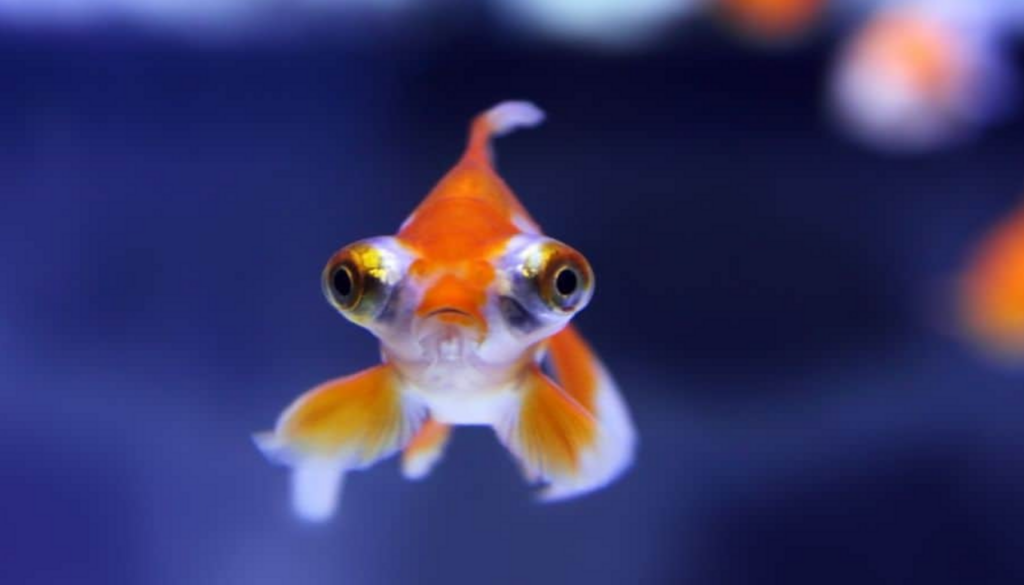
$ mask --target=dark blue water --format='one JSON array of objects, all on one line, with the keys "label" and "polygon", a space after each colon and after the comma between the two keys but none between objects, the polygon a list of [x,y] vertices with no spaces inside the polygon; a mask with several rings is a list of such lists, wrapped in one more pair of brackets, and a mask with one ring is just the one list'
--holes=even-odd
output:
[{"label": "dark blue water", "polygon": [[[845,583],[1020,583],[1024,578],[1024,373],[993,367],[952,334],[946,287],[972,241],[1018,202],[1024,183],[1024,125],[1019,118],[968,145],[928,158],[887,159],[843,140],[819,108],[831,42],[820,41],[793,53],[761,55],[700,32],[651,54],[601,55],[511,40],[467,29],[449,35],[375,44],[326,39],[235,48],[198,47],[117,32],[59,36],[7,32],[0,46],[0,390],[4,415],[0,427],[0,582],[7,583]],[[296,394],[322,380],[366,367],[377,359],[374,340],[336,315],[320,297],[319,270],[335,248],[358,238],[392,232],[458,155],[469,116],[506,97],[534,99],[551,115],[544,128],[505,139],[497,146],[503,174],[548,232],[586,252],[599,276],[596,299],[579,321],[620,381],[637,419],[642,442],[638,463],[623,481],[590,497],[561,505],[535,505],[509,457],[486,430],[459,429],[444,464],[424,484],[405,483],[392,460],[350,478],[339,517],[326,526],[306,526],[290,516],[285,472],[266,463],[250,442]]]}]

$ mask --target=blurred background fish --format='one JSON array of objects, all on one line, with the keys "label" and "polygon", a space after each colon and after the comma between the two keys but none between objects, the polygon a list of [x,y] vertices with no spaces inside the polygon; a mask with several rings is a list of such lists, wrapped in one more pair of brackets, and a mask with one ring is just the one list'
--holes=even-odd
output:
[{"label": "blurred background fish", "polygon": [[1024,207],[1019,207],[999,222],[974,247],[960,283],[961,313],[965,329],[981,346],[990,351],[992,356],[1004,362],[1020,364],[1024,362]]},{"label": "blurred background fish", "polygon": [[805,36],[822,19],[829,4],[828,0],[717,0],[716,7],[721,17],[736,30],[754,40],[766,42],[782,42]]},{"label": "blurred background fish", "polygon": [[982,0],[975,2],[934,0],[901,3],[877,10],[855,31],[840,52],[832,80],[832,99],[837,116],[851,134],[876,147],[890,151],[917,152],[940,148],[972,136],[989,124],[1009,114],[1016,105],[1016,76],[1010,62],[1011,55],[1004,45],[1008,22],[1005,4]]},{"label": "blurred background fish", "polygon": [[[1023,583],[1024,394],[1019,347],[1018,269],[1024,126],[1013,81],[1024,67],[1022,2],[843,0],[804,4],[731,0],[549,3],[494,0],[0,0],[0,397],[2,401],[0,583],[62,584],[618,583],[995,583]],[[465,119],[500,99],[529,97],[544,105],[550,120],[531,137],[509,136],[500,145],[499,170],[543,227],[585,253],[597,277],[593,304],[576,322],[605,358],[634,414],[642,446],[630,473],[597,494],[556,507],[532,504],[515,463],[486,430],[469,428],[445,453],[445,463],[418,486],[396,481],[399,461],[384,461],[348,485],[339,520],[312,527],[293,519],[284,474],[271,474],[248,440],[298,389],[379,360],[371,337],[340,324],[318,289],[323,258],[354,238],[393,230],[463,147]],[[960,337],[935,325],[935,296],[951,297],[942,318],[963,325]]]}]

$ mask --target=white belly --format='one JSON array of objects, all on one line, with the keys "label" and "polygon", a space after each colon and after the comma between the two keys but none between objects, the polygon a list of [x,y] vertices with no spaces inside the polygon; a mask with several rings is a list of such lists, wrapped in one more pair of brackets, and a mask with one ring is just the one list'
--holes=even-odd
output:
[{"label": "white belly", "polygon": [[408,392],[426,404],[435,420],[452,425],[495,425],[505,420],[517,405],[519,394],[516,387],[523,364],[521,347],[501,343],[492,338],[483,346],[468,341],[464,330],[435,321],[429,321],[422,325],[415,344],[383,345],[384,358],[399,370],[409,386]]},{"label": "white belly", "polygon": [[501,391],[482,393],[425,393],[421,396],[428,406],[432,417],[439,422],[452,425],[497,425],[512,412],[518,400],[518,394],[510,388]]},{"label": "white belly", "polygon": [[416,367],[406,370],[406,377],[412,384],[411,393],[427,405],[433,418],[445,424],[460,425],[494,425],[507,416],[518,400],[518,394],[514,384],[509,382],[507,373],[489,369],[480,369],[468,365],[464,362],[455,362]]}]

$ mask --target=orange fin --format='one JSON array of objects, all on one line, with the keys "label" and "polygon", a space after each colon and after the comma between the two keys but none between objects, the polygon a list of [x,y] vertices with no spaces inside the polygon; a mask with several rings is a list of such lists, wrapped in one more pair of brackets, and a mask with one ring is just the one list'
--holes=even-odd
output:
[{"label": "orange fin", "polygon": [[555,376],[569,394],[589,411],[594,412],[602,376],[609,378],[593,351],[578,332],[573,325],[569,325],[549,339],[547,356]]},{"label": "orange fin", "polygon": [[497,430],[500,439],[520,461],[529,479],[544,481],[549,485],[540,493],[541,500],[550,501],[564,499],[583,494],[605,486],[621,474],[631,464],[635,440],[631,427],[621,429],[605,423],[537,368],[532,368],[527,374],[520,389],[521,397],[516,409]]},{"label": "orange fin", "polygon": [[254,436],[257,446],[271,459],[292,467],[292,502],[297,515],[313,521],[327,520],[335,511],[346,471],[366,467],[400,449],[409,442],[425,416],[425,407],[407,397],[402,391],[400,379],[390,366],[380,365],[356,374],[325,382],[302,395],[281,414],[274,431]]},{"label": "orange fin", "polygon": [[430,418],[418,431],[403,452],[402,459],[402,473],[407,479],[418,480],[426,477],[442,457],[451,433],[451,427]]},{"label": "orange fin", "polygon": [[635,448],[636,432],[629,410],[614,380],[594,351],[573,325],[569,325],[549,340],[547,357],[556,378],[569,394],[597,418],[601,425],[619,436],[629,447],[630,453]]},{"label": "orange fin", "polygon": [[[605,482],[609,482],[622,473],[633,463],[637,446],[637,432],[629,409],[617,385],[594,351],[576,328],[570,325],[551,337],[548,347],[548,359],[555,376],[569,395],[591,413],[606,436],[606,446],[604,466]],[[570,497],[572,493],[566,492],[561,497]],[[549,497],[559,497],[555,493]]]},{"label": "orange fin", "polygon": [[[573,325],[569,325],[550,339],[547,356],[555,377],[565,391],[596,419],[599,427],[609,438],[605,473],[609,482],[623,472],[633,461],[637,440],[635,426],[627,406],[614,380],[594,351]],[[566,493],[563,497],[569,497],[572,493]]]}]

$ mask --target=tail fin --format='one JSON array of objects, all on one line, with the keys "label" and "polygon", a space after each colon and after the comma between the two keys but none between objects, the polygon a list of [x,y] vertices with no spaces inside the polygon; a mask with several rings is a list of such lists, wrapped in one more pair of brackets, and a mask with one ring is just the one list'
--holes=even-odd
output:
[{"label": "tail fin", "polygon": [[502,136],[520,128],[529,128],[537,126],[545,120],[545,113],[530,101],[506,101],[498,104],[477,116],[471,124],[468,143],[463,159],[490,165],[493,161],[490,146],[490,141],[492,137]]}]

